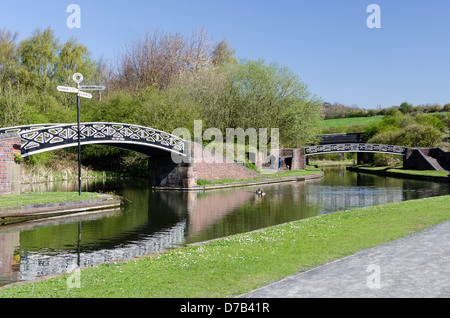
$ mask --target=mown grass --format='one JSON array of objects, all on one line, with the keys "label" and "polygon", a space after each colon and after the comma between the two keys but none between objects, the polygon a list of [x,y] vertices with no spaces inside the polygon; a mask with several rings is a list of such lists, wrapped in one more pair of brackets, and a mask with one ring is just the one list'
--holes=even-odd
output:
[{"label": "mown grass", "polygon": [[252,181],[261,180],[261,178],[252,178],[250,179],[224,179],[213,181],[206,180],[200,179],[197,180],[197,185],[207,185],[222,184],[239,182]]},{"label": "mown grass", "polygon": [[380,122],[383,118],[385,116],[374,116],[370,117],[360,117],[348,118],[330,119],[324,120],[322,126],[323,124],[323,129],[325,129],[333,127],[337,128],[342,127],[346,127],[354,125],[369,125]]},{"label": "mown grass", "polygon": [[292,170],[282,171],[271,174],[264,174],[265,177],[272,178],[287,177],[296,176],[302,176],[306,175],[317,174],[322,172],[322,170],[317,168],[314,168],[314,166],[308,166],[306,170]]},{"label": "mown grass", "polygon": [[329,261],[353,254],[359,250],[375,246],[427,228],[450,218],[450,196],[438,197],[383,205],[333,213],[279,225],[251,232],[223,238],[200,245],[184,247],[164,253],[125,262],[117,262],[84,269],[79,272],[80,288],[68,288],[68,283],[73,277],[73,273],[47,280],[14,286],[0,290],[0,297],[93,297],[97,298],[110,297],[165,297],[169,298],[180,297],[186,298],[197,297],[232,297],[249,291],[303,270]]},{"label": "mown grass", "polygon": [[398,169],[388,169],[388,172],[392,172],[399,173],[416,175],[433,176],[447,177],[450,173],[445,171],[429,170],[418,170]]},{"label": "mown grass", "polygon": [[448,171],[426,170],[413,170],[403,169],[401,165],[399,166],[384,166],[372,167],[357,165],[353,166],[350,167],[357,168],[362,172],[366,171],[369,172],[377,172],[377,171],[381,172],[390,173],[390,172],[394,173],[407,174],[421,176],[441,177],[445,177],[449,176],[449,172]]},{"label": "mown grass", "polygon": [[[313,166],[307,166],[306,170],[292,170],[282,171],[272,170],[278,172],[269,173],[262,171],[263,176],[269,178],[289,177],[292,176],[301,176],[315,174],[320,173],[323,171]],[[224,179],[215,181],[211,181],[200,179],[196,180],[198,185],[207,185],[222,184],[239,182],[254,181],[262,180],[262,178],[252,178],[250,179]]]},{"label": "mown grass", "polygon": [[311,161],[310,160],[309,165],[313,166],[317,165],[318,166],[324,166],[343,165],[352,165],[354,162],[354,160],[350,159],[342,159],[344,160],[339,160],[331,161],[333,160],[327,161],[324,160],[320,161]]},{"label": "mown grass", "polygon": [[86,192],[82,192],[80,197],[77,192],[49,192],[45,193],[23,193],[19,195],[9,195],[0,197],[0,207],[11,207],[31,205],[40,204],[55,203],[64,202],[71,202],[87,200],[95,199],[100,197],[99,193]]}]

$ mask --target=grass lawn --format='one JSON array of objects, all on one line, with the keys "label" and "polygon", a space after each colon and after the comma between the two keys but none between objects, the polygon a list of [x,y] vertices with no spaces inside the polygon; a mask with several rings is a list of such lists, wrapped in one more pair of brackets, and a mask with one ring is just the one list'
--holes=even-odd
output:
[{"label": "grass lawn", "polygon": [[267,177],[270,178],[289,177],[294,176],[301,176],[315,174],[322,173],[322,169],[314,168],[313,166],[309,166],[304,170],[292,170],[282,171],[270,174],[265,174],[263,175]]},{"label": "grass lawn", "polygon": [[450,174],[449,172],[433,170],[417,170],[397,169],[388,169],[388,172],[393,172],[400,173],[417,175],[434,176],[440,176],[445,177],[449,175]]},{"label": "grass lawn", "polygon": [[370,125],[374,123],[380,122],[383,118],[385,116],[374,116],[370,117],[362,117],[346,118],[332,119],[328,119],[323,121],[323,129],[329,128],[332,127],[347,127],[353,125]]},{"label": "grass lawn", "polygon": [[73,273],[65,274],[49,280],[18,285],[0,290],[0,297],[92,297],[96,298],[109,297],[179,297],[184,298],[199,297],[232,297],[249,291],[285,277],[323,263],[353,254],[358,251],[397,239],[450,219],[450,196],[437,197],[383,205],[327,214],[211,241],[201,245],[190,246],[125,262],[110,263],[84,269],[78,272],[80,285],[75,289],[70,283],[73,278]]},{"label": "grass lawn", "polygon": [[309,165],[313,166],[317,165],[318,166],[324,166],[343,165],[351,165],[355,162],[354,161],[353,159],[344,159],[346,160],[332,161],[324,161],[326,160],[318,161],[311,161],[310,160]]},{"label": "grass lawn", "polygon": [[224,179],[215,181],[211,181],[200,179],[197,180],[197,185],[206,185],[221,184],[239,182],[252,181],[261,180],[261,178],[252,178],[250,179]]},{"label": "grass lawn", "polygon": [[23,193],[19,195],[9,195],[0,197],[0,208],[4,207],[27,206],[25,205],[43,204],[50,203],[67,202],[89,200],[98,198],[102,195],[98,193],[82,192],[80,197],[78,192],[48,192],[46,193]]},{"label": "grass lawn", "polygon": [[[277,170],[273,170],[269,173],[262,171],[263,176],[270,178],[288,177],[293,176],[301,176],[315,174],[323,172],[321,170],[312,166],[308,166],[305,170],[290,170],[278,172]],[[221,184],[238,182],[253,181],[262,180],[262,178],[253,178],[251,179],[224,179],[216,181],[209,181],[200,179],[196,181],[198,185],[204,185]]]},{"label": "grass lawn", "polygon": [[[339,128],[345,128],[352,125],[360,125],[367,126],[382,121],[384,115],[377,115],[379,116],[363,117],[346,118],[330,119],[324,120],[322,126],[323,129],[332,128],[330,127]],[[438,113],[429,113],[432,114],[436,114],[447,115],[450,113],[448,112],[440,112]]]},{"label": "grass lawn", "polygon": [[449,174],[449,172],[433,170],[412,170],[402,169],[402,166],[385,166],[377,167],[357,166],[353,166],[351,167],[357,168],[362,171],[366,170],[366,171],[370,172],[371,171],[381,171],[389,173],[389,172],[407,174],[422,176],[441,177],[447,177]]}]

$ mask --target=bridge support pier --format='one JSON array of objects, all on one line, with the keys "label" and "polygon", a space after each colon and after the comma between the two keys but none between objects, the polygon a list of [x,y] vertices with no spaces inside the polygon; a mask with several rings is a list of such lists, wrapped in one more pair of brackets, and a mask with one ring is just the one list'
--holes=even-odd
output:
[{"label": "bridge support pier", "polygon": [[197,186],[197,173],[195,170],[195,164],[192,156],[193,154],[192,144],[188,142],[186,144],[186,148],[190,149],[191,153],[188,162],[175,163],[170,155],[162,157],[149,157],[148,162],[149,175],[150,185],[153,187],[163,187],[186,188],[191,188]]},{"label": "bridge support pier", "polygon": [[364,157],[364,153],[358,152],[357,153],[357,165],[359,165],[363,164],[364,160],[363,155]]},{"label": "bridge support pier", "polygon": [[191,188],[197,185],[197,178],[196,174],[194,170],[194,163],[183,163],[177,164],[172,161],[170,157],[166,158],[153,157],[148,159],[149,167],[149,171],[150,185],[153,187],[170,187]]},{"label": "bridge support pier", "polygon": [[306,169],[307,161],[308,161],[303,148],[297,148],[292,150],[292,158],[291,169],[289,170],[304,170]]},{"label": "bridge support pier", "polygon": [[4,134],[0,134],[0,194],[20,194],[20,165],[15,162],[15,155],[20,153],[21,139],[18,133],[6,133]]}]

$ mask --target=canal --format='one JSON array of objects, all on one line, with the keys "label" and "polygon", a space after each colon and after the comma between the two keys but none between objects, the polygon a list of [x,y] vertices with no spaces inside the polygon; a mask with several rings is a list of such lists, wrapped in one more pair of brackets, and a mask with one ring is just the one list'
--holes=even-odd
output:
[{"label": "canal", "polygon": [[[0,286],[20,281],[26,281],[42,276],[56,274],[79,267],[83,267],[160,252],[176,247],[262,228],[278,224],[348,209],[421,198],[450,194],[450,184],[375,176],[346,171],[344,167],[324,168],[325,174],[324,178],[302,182],[273,184],[261,187],[266,194],[262,197],[255,196],[256,186],[203,192],[151,191],[145,180],[106,180],[86,181],[83,185],[83,191],[115,192],[124,198],[124,203],[121,209],[88,215],[74,215],[61,218],[47,219],[0,227]],[[78,189],[76,183],[57,182],[48,184],[24,186],[23,191],[74,191]]]}]

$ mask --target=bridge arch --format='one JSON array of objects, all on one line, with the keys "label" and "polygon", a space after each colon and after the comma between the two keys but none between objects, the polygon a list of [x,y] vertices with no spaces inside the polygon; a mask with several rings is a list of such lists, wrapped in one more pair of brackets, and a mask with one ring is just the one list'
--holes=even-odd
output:
[{"label": "bridge arch", "polygon": [[[153,128],[136,125],[120,123],[102,122],[90,122],[86,123],[80,123],[80,145],[96,144],[120,148],[141,153],[150,156],[165,156],[174,153],[183,156],[187,156],[186,141],[174,135]],[[78,127],[76,123],[69,124],[48,124],[28,125],[4,128],[0,128],[0,133],[8,133],[15,132],[19,134],[22,140],[21,151],[22,158],[28,156],[39,153],[63,148],[76,146],[78,143]]]}]

